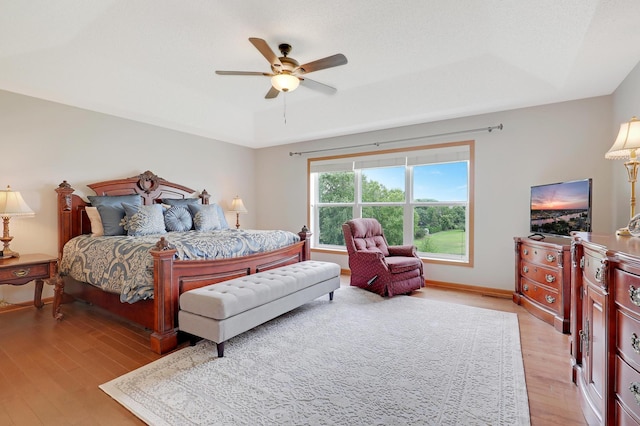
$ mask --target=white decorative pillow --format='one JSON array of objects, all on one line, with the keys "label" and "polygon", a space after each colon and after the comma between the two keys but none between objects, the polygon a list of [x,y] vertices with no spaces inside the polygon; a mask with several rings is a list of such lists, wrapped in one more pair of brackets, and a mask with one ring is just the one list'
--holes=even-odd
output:
[{"label": "white decorative pillow", "polygon": [[97,207],[93,207],[87,206],[85,210],[90,221],[91,227],[92,236],[96,237],[104,235],[104,231],[102,221]]},{"label": "white decorative pillow", "polygon": [[124,221],[124,226],[129,236],[138,236],[154,234],[166,233],[164,220],[163,209],[160,204],[146,205],[135,205],[122,203],[126,214]]},{"label": "white decorative pillow", "polygon": [[192,215],[194,227],[196,231],[209,231],[222,229],[221,221],[218,214],[218,210],[216,205],[189,204],[188,207]]}]

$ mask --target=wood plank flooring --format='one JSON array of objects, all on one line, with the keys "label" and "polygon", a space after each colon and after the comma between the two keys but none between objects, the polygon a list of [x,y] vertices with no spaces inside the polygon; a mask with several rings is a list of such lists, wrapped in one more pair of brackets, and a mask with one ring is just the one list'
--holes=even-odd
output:
[{"label": "wood plank flooring", "polygon": [[[105,312],[78,302],[62,306],[66,318],[59,323],[52,319],[50,303],[40,310],[31,307],[0,313],[0,425],[139,425],[143,423],[99,389],[99,385],[161,357],[148,349],[148,331],[118,319]],[[559,333],[551,326],[537,319],[510,300],[442,289],[424,288],[413,296],[517,313],[519,318],[523,358],[527,384],[532,425],[586,425],[579,408],[576,388],[571,381],[571,368],[569,358],[569,337]],[[343,284],[348,284],[348,277],[343,277]],[[415,368],[429,368],[418,364]]]}]

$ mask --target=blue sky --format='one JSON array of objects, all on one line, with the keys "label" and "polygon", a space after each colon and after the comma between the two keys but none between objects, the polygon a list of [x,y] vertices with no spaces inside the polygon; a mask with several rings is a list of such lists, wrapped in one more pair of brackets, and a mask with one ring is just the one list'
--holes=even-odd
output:
[{"label": "blue sky", "polygon": [[[453,163],[442,163],[425,166],[414,166],[414,199],[420,199],[428,198],[443,201],[467,201],[467,162],[455,162]],[[366,174],[369,179],[378,181],[383,184],[389,189],[404,189],[404,167],[386,167],[388,168],[366,169]]]}]

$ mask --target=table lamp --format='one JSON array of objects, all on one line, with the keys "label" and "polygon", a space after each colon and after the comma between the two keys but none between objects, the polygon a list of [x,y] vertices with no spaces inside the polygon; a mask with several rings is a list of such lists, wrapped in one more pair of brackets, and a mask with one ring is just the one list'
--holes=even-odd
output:
[{"label": "table lamp", "polygon": [[[622,123],[617,137],[612,146],[605,155],[605,159],[629,159],[624,164],[627,170],[628,176],[628,180],[631,185],[630,214],[631,220],[635,215],[635,207],[636,203],[635,194],[635,184],[637,180],[639,162],[637,158],[636,151],[640,146],[640,121],[634,115],[629,122]],[[619,229],[615,234],[625,236],[631,235],[627,227]]]},{"label": "table lamp", "polygon": [[1,258],[19,257],[20,254],[10,249],[9,244],[13,238],[9,232],[9,222],[11,217],[16,216],[34,216],[34,212],[29,207],[24,200],[19,192],[12,191],[9,185],[6,190],[0,190],[0,217],[2,217],[3,223],[3,235],[0,239],[3,244],[2,254]]},{"label": "table lamp", "polygon": [[236,214],[236,227],[238,230],[240,226],[239,219],[239,214],[242,213],[246,213],[248,212],[243,203],[242,199],[237,196],[232,200],[230,211],[231,212],[235,212]]}]

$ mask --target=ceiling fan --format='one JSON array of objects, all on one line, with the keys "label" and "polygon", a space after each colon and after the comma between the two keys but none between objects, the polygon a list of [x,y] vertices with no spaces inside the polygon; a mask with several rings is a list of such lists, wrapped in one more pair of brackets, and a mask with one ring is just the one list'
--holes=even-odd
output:
[{"label": "ceiling fan", "polygon": [[278,46],[282,56],[278,57],[268,45],[265,40],[258,38],[249,38],[249,40],[270,63],[272,72],[234,71],[223,71],[217,70],[215,74],[222,75],[238,75],[261,76],[271,77],[271,82],[272,86],[265,96],[266,99],[271,99],[277,97],[280,92],[290,92],[296,89],[300,85],[329,94],[335,93],[337,89],[322,83],[307,78],[306,74],[316,71],[346,64],[348,59],[342,54],[337,54],[300,65],[296,60],[288,56],[291,50],[291,45],[284,43]]}]

